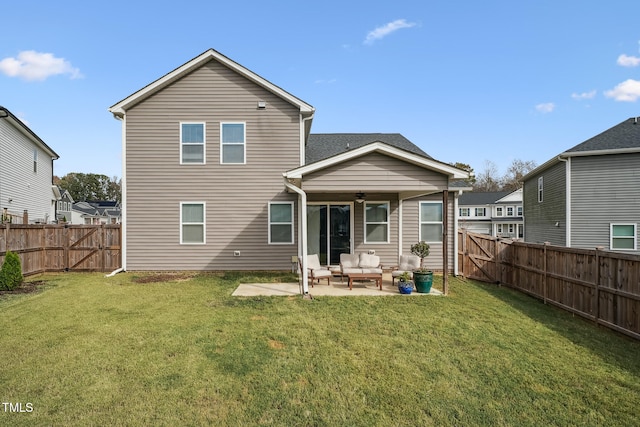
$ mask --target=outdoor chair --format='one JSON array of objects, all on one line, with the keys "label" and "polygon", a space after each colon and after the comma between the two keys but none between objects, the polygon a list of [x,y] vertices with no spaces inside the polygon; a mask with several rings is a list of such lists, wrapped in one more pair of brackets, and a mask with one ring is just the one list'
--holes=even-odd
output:
[{"label": "outdoor chair", "polygon": [[[321,279],[327,279],[327,285],[329,286],[332,275],[331,271],[327,268],[321,266],[318,255],[316,254],[307,255],[307,271],[308,277],[312,287],[314,286],[316,279],[319,285]],[[300,267],[302,271],[302,266],[300,266]]]},{"label": "outdoor chair", "polygon": [[413,277],[413,271],[419,269],[421,261],[419,257],[415,255],[401,255],[399,265],[392,270],[392,285],[395,285],[395,278],[400,277],[403,273],[407,272],[412,279]]}]

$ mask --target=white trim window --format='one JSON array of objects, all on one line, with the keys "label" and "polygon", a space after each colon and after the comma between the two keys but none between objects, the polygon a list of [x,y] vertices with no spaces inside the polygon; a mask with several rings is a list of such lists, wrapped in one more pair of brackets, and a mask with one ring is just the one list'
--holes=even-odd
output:
[{"label": "white trim window", "polygon": [[470,208],[466,208],[466,207],[464,208],[459,208],[459,216],[462,217],[470,217]]},{"label": "white trim window", "polygon": [[478,207],[476,208],[475,209],[475,216],[478,217],[485,217],[486,215],[486,208],[482,207],[483,208]]},{"label": "white trim window", "polygon": [[522,215],[523,217],[523,206],[517,206],[516,211],[517,209],[517,216],[521,217]]},{"label": "white trim window", "polygon": [[180,156],[180,164],[205,164],[205,133],[206,128],[205,123],[199,122],[180,122],[180,143],[181,147]]},{"label": "white trim window", "polygon": [[268,244],[294,244],[294,229],[293,202],[269,202],[269,217],[268,221],[269,225],[268,232]]},{"label": "white trim window", "polygon": [[443,206],[442,202],[424,202],[420,202],[420,208],[419,223],[420,233],[419,240],[427,242],[443,242]]},{"label": "white trim window", "polygon": [[610,223],[610,246],[611,250],[637,250],[637,223]]},{"label": "white trim window", "polygon": [[222,122],[220,126],[221,141],[220,160],[221,164],[246,164],[246,126],[244,122]]},{"label": "white trim window", "polygon": [[37,148],[34,148],[33,151],[33,172],[37,174],[38,154]]},{"label": "white trim window", "polygon": [[506,211],[506,215],[510,217],[514,216],[514,207],[512,206],[507,206]]},{"label": "white trim window", "polygon": [[365,202],[364,211],[364,238],[365,243],[389,243],[389,218],[390,206],[389,202]]},{"label": "white trim window", "polygon": [[537,192],[538,190],[538,202],[541,203],[543,202],[543,191],[544,187],[543,178],[542,176],[538,178],[538,187]]},{"label": "white trim window", "polygon": [[502,217],[503,215],[503,207],[496,207],[496,216],[498,217]]},{"label": "white trim window", "polygon": [[204,202],[180,202],[180,244],[205,244],[206,227],[205,226],[206,211]]}]

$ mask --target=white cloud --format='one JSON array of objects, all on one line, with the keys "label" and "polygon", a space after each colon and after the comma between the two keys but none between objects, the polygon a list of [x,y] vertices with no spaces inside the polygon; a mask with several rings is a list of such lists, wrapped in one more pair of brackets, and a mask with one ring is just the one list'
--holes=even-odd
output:
[{"label": "white cloud", "polygon": [[596,90],[593,90],[589,92],[584,92],[579,94],[574,92],[571,96],[571,97],[576,100],[581,100],[590,99],[594,98],[596,94]]},{"label": "white cloud", "polygon": [[604,93],[606,97],[615,99],[617,101],[635,102],[640,96],[640,81],[629,79],[621,83],[611,90],[607,91]]},{"label": "white cloud", "polygon": [[617,64],[621,66],[628,67],[635,67],[639,65],[640,65],[640,57],[630,56],[625,55],[627,54],[622,54],[618,57],[617,62]]},{"label": "white cloud", "polygon": [[400,29],[414,27],[417,23],[408,22],[404,19],[398,19],[376,28],[368,33],[364,41],[365,44],[372,44],[375,40],[379,40],[396,31]]},{"label": "white cloud", "polygon": [[17,58],[9,57],[0,60],[0,71],[10,77],[18,77],[24,80],[31,81],[42,81],[53,75],[67,74],[73,79],[82,77],[80,71],[63,58],[56,58],[53,54],[36,52],[31,51],[23,51],[18,54]]},{"label": "white cloud", "polygon": [[538,112],[545,113],[545,114],[554,111],[555,107],[555,103],[542,103],[537,105],[536,104],[535,108]]}]

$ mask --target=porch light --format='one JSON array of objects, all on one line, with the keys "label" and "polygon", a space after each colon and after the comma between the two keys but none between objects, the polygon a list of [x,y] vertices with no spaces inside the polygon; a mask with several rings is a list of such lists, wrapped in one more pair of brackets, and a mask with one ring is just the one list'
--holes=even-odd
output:
[{"label": "porch light", "polygon": [[361,203],[362,203],[366,200],[365,199],[366,194],[361,192],[357,192],[359,193],[356,193],[356,202]]}]

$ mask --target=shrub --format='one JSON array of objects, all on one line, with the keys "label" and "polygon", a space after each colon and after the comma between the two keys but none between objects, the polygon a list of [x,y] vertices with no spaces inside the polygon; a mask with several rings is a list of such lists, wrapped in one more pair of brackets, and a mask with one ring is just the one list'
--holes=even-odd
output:
[{"label": "shrub", "polygon": [[7,251],[6,253],[4,262],[0,271],[0,289],[7,290],[13,290],[21,284],[23,280],[23,276],[21,266],[21,262],[19,256],[11,251]]}]

